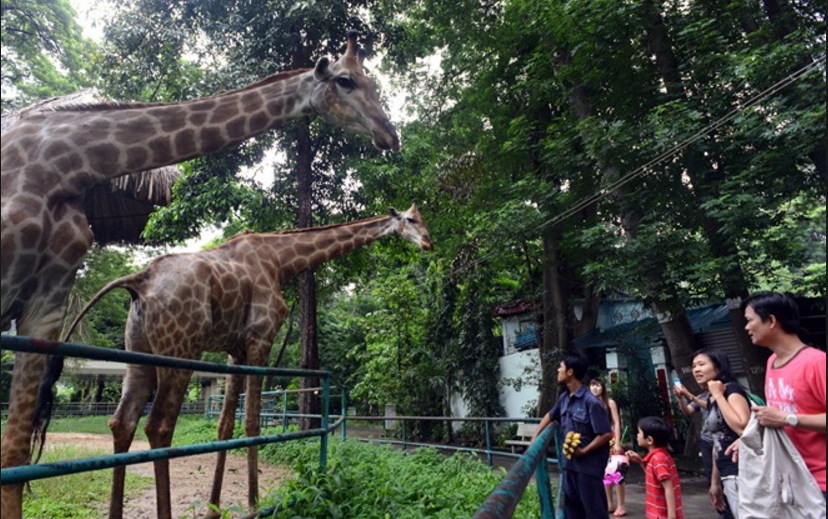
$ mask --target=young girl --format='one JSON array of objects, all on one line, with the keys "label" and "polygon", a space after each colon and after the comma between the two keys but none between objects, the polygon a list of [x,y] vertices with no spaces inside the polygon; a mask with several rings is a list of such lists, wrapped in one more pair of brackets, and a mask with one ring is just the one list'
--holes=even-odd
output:
[{"label": "young girl", "polygon": [[738,467],[731,457],[726,455],[726,449],[739,438],[747,425],[750,417],[750,408],[747,394],[733,376],[729,360],[724,353],[710,350],[700,350],[694,354],[692,366],[695,380],[702,388],[706,385],[709,393],[707,409],[708,413],[703,426],[703,433],[713,439],[712,456],[713,461],[711,483],[709,492],[711,500],[718,509],[722,503],[722,492],[727,497],[727,501],[734,518],[739,519]]},{"label": "young girl", "polygon": [[[605,383],[602,379],[597,378],[593,378],[590,383],[590,390],[602,403],[609,416],[613,432],[614,443],[611,449],[611,455],[624,455],[624,450],[621,444],[621,425],[620,414],[616,402],[608,396]],[[614,516],[619,517],[627,515],[625,504],[625,485],[626,465],[619,465],[618,471],[623,476],[616,485],[611,485],[605,487],[609,510]],[[615,505],[614,498],[613,486],[617,489],[618,499],[618,506]]]}]

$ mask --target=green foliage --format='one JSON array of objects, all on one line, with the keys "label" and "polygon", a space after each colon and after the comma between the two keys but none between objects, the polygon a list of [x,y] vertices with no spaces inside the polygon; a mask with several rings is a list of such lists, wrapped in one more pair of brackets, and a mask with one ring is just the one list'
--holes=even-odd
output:
[{"label": "green foliage", "polygon": [[[104,286],[114,279],[138,271],[134,261],[133,251],[110,248],[93,247],[84,258],[84,263],[79,271],[69,299],[66,327],[70,324],[72,318],[79,313],[82,307]],[[131,298],[126,290],[114,290],[102,299],[85,315],[78,328],[70,339],[74,342],[106,347],[116,347],[123,348],[123,334]]]},{"label": "green foliage", "polygon": [[[273,463],[290,464],[297,476],[276,489],[262,501],[278,506],[274,518],[287,519],[330,517],[335,518],[358,517],[362,519],[398,519],[471,517],[504,475],[505,471],[493,471],[475,458],[461,455],[446,457],[431,449],[419,449],[407,455],[391,448],[336,440],[329,442],[328,470],[324,476],[319,474],[319,442],[315,441],[293,442],[263,447],[261,457]],[[533,484],[525,494],[514,517],[519,519],[540,518],[539,501]]]},{"label": "green foliage", "polygon": [[611,395],[623,413],[631,431],[635,431],[635,426],[641,418],[649,416],[664,417],[669,410],[665,409],[655,376],[649,349],[643,341],[644,337],[640,335],[632,335],[625,337],[619,337],[618,354],[625,357],[627,365],[627,373],[611,389]]},{"label": "green foliage", "polygon": [[458,382],[471,416],[500,416],[504,413],[499,401],[500,380],[498,359],[502,353],[501,342],[495,339],[492,331],[495,325],[492,313],[495,301],[490,299],[487,281],[488,277],[484,272],[476,271],[467,279],[462,288],[459,312],[457,317],[459,333],[458,350],[456,354]]},{"label": "green foliage", "polygon": [[5,403],[9,401],[9,397],[11,385],[13,366],[15,355],[12,351],[2,351],[2,358],[0,364],[0,402]]},{"label": "green foliage", "polygon": [[93,44],[82,36],[82,32],[76,20],[76,14],[68,0],[4,0],[2,7],[2,81],[2,111],[24,106],[35,100],[51,96],[68,94],[90,84],[91,71],[89,65],[95,52]]},{"label": "green foliage", "polygon": [[[23,517],[59,519],[95,519],[101,517],[108,503],[111,484],[111,471],[94,471],[40,480],[31,483],[33,494],[24,494]],[[74,459],[105,455],[107,452],[93,450],[77,446],[59,446],[45,449],[40,462],[45,463],[69,459]],[[125,485],[127,497],[138,495],[152,486],[154,478],[136,475],[128,471]]]}]

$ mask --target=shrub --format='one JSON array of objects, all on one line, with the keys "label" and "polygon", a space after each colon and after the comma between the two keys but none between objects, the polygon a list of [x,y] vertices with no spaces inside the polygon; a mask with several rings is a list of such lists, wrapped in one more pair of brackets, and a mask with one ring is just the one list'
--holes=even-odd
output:
[{"label": "shrub", "polygon": [[[280,508],[273,517],[277,519],[342,518],[378,519],[452,519],[472,516],[505,475],[505,470],[492,470],[473,456],[457,454],[448,458],[433,449],[422,449],[406,454],[390,447],[335,440],[329,442],[329,464],[325,475],[319,474],[319,440],[308,440],[267,446],[262,449],[262,458],[274,463],[291,465],[297,476],[278,488],[264,501]],[[527,491],[514,517],[518,519],[540,518],[540,508],[536,489],[533,483]]]}]

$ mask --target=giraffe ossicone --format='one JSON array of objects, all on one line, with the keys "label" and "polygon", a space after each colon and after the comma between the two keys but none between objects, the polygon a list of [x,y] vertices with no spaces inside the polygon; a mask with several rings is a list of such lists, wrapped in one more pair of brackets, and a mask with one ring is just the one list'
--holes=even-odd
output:
[{"label": "giraffe ossicone", "polygon": [[[119,287],[128,290],[132,298],[125,334],[126,350],[198,360],[205,351],[226,351],[234,363],[264,366],[269,357],[273,339],[286,318],[287,310],[281,291],[285,283],[299,274],[383,237],[397,235],[425,250],[432,250],[433,246],[428,230],[416,205],[405,211],[390,210],[388,215],[343,224],[272,234],[242,233],[213,249],[194,253],[167,255],[154,259],[143,271],[114,280],[101,289],[79,313],[68,330],[69,335],[88,310],[108,292]],[[142,412],[155,389],[155,397],[144,429],[153,449],[170,446],[178,414],[192,372],[143,366],[129,365],[118,410],[110,421],[116,453],[128,451]],[[242,376],[229,375],[218,430],[218,440],[226,440],[232,435],[242,381]],[[261,377],[247,377],[245,431],[248,436],[260,435]],[[165,519],[172,517],[168,461],[155,462],[158,518]],[[115,468],[110,505],[110,519],[120,519],[123,514],[125,468]],[[253,509],[258,497],[258,460],[255,447],[248,451],[248,505]],[[219,453],[210,502],[218,507],[224,469],[225,453]]]},{"label": "giraffe ossicone", "polygon": [[[2,154],[2,228],[0,232],[0,265],[2,269],[0,329],[7,330],[15,319],[19,335],[57,340],[63,322],[66,300],[77,271],[93,240],[80,196],[95,185],[129,173],[161,167],[208,154],[260,134],[290,118],[318,116],[347,130],[370,136],[378,149],[398,151],[400,138],[381,104],[375,82],[366,76],[357,48],[357,34],[350,32],[346,53],[335,62],[322,57],[314,68],[276,74],[244,88],[201,99],[166,104],[114,103],[68,106],[27,115],[4,133],[1,146]],[[9,421],[3,435],[0,462],[3,468],[22,465],[29,462],[33,432],[39,425],[38,389],[50,363],[45,355],[17,354],[15,363],[9,408]],[[0,488],[0,511],[4,519],[20,519],[22,514],[22,485],[5,485]],[[41,394],[52,394],[48,386]]]}]

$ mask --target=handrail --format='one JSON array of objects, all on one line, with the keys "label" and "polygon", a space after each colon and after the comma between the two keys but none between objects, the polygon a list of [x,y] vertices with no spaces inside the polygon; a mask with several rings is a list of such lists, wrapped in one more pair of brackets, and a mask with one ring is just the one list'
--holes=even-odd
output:
[{"label": "handrail", "polygon": [[330,378],[330,372],[318,370],[307,370],[261,367],[242,365],[221,364],[143,353],[91,346],[18,336],[2,335],[3,349],[20,352],[52,355],[57,354],[66,356],[152,366],[230,374],[239,374],[265,376],[293,376],[323,378]]},{"label": "handrail", "polygon": [[554,499],[552,498],[546,460],[546,451],[553,436],[558,429],[554,427],[547,427],[538,436],[525,453],[511,469],[471,519],[511,519],[534,472],[536,476],[537,485],[543,519],[554,519]]},{"label": "handrail", "polygon": [[2,469],[2,484],[17,484],[42,479],[96,470],[110,469],[116,467],[177,458],[242,448],[253,447],[267,444],[327,435],[331,428],[335,428],[339,423],[335,423],[333,427],[326,427],[293,433],[244,438],[165,448],[100,456],[74,460],[68,460]]}]

